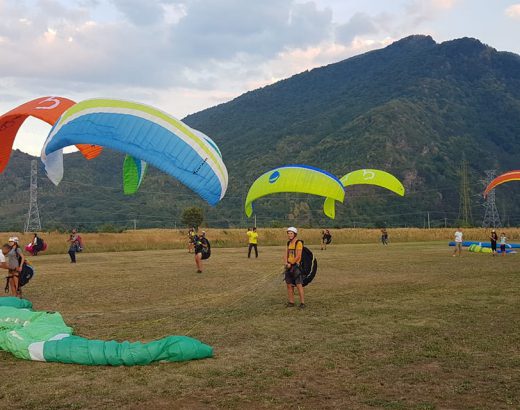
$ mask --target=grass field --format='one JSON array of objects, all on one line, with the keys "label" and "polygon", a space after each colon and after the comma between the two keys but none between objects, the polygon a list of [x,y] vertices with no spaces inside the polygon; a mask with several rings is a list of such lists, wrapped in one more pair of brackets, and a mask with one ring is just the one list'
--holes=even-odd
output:
[{"label": "grass field", "polygon": [[198,361],[127,368],[91,367],[22,361],[0,351],[0,408],[50,409],[111,408],[156,409],[203,408],[400,409],[520,409],[520,331],[520,255],[493,258],[488,255],[466,253],[455,259],[445,242],[393,243],[386,248],[376,244],[334,245],[324,252],[313,246],[321,267],[315,281],[306,288],[307,310],[285,309],[285,289],[280,276],[283,247],[261,247],[260,259],[247,260],[245,248],[215,248],[203,274],[196,274],[193,256],[182,250],[87,253],[78,255],[78,265],[69,264],[67,254],[43,255],[33,259],[38,274],[24,291],[36,309],[59,311],[79,335],[91,338],[147,341],[171,334],[192,336],[214,347],[215,358]]}]

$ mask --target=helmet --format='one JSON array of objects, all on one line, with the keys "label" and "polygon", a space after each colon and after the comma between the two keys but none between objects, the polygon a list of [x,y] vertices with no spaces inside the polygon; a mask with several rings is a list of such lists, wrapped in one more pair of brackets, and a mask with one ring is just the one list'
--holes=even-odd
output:
[{"label": "helmet", "polygon": [[287,232],[293,232],[296,236],[298,233],[298,232],[297,228],[293,227],[289,227],[287,230]]}]

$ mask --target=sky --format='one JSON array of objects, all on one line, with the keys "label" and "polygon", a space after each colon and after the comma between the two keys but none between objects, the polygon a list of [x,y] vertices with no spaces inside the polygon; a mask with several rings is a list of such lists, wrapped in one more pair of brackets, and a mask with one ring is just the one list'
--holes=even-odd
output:
[{"label": "sky", "polygon": [[[153,105],[179,118],[230,100],[246,92],[262,87],[306,70],[336,62],[389,44],[410,34],[428,34],[438,43],[462,37],[474,37],[498,50],[520,53],[520,0],[265,0],[259,1],[227,0],[0,0],[0,114],[34,98],[51,95],[67,97],[76,101],[99,97],[126,99]],[[38,156],[50,127],[30,118],[21,128],[14,147]]]}]

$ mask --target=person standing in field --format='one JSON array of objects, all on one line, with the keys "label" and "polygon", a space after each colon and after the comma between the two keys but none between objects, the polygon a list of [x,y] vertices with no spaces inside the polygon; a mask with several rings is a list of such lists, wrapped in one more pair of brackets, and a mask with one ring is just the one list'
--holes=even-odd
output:
[{"label": "person standing in field", "polygon": [[506,254],[506,250],[507,238],[505,233],[503,232],[502,231],[500,238],[500,244],[501,256],[505,256]]},{"label": "person standing in field", "polygon": [[195,227],[194,229],[193,227],[189,229],[188,234],[188,253],[192,253],[191,252],[194,248],[194,239],[196,234],[195,231]]},{"label": "person standing in field", "polygon": [[497,253],[497,246],[498,236],[495,229],[492,229],[490,237],[491,251],[492,249],[492,256],[495,257]]},{"label": "person standing in field", "polygon": [[381,231],[381,241],[383,245],[388,245],[388,233],[386,228],[382,228]]},{"label": "person standing in field", "polygon": [[5,244],[2,249],[2,253],[5,255],[8,272],[7,280],[8,280],[7,286],[9,291],[10,296],[22,297],[22,293],[19,284],[19,279],[22,268],[25,261],[25,257],[19,246],[19,241],[17,237],[10,237],[7,246]]},{"label": "person standing in field", "polygon": [[33,256],[37,256],[39,252],[43,251],[44,245],[43,239],[39,237],[37,233],[34,233],[34,237],[32,241],[32,254]]},{"label": "person standing in field", "polygon": [[459,258],[461,255],[462,246],[463,240],[463,233],[460,227],[458,227],[457,230],[454,235],[455,243],[455,248],[454,252],[452,256],[456,256],[458,254]]},{"label": "person standing in field", "polygon": [[83,247],[82,241],[80,235],[78,234],[76,229],[72,229],[71,233],[67,242],[69,242],[69,248],[68,253],[71,259],[70,263],[76,263],[76,253],[82,251]]},{"label": "person standing in field", "polygon": [[298,230],[294,227],[289,227],[287,230],[287,238],[288,236],[287,248],[284,256],[285,272],[284,274],[287,290],[288,301],[286,307],[295,307],[294,288],[295,286],[298,291],[300,303],[299,308],[301,309],[305,308],[304,292],[303,285],[303,276],[300,265],[303,249],[303,242],[297,239]]},{"label": "person standing in field", "polygon": [[258,228],[254,227],[253,228],[249,228],[247,233],[249,246],[248,247],[248,258],[250,258],[252,249],[254,249],[255,253],[255,257],[258,258],[258,251],[257,247],[258,243],[258,236],[257,229]]},{"label": "person standing in field", "polygon": [[194,240],[194,244],[195,260],[197,268],[197,273],[202,273],[203,267],[202,260],[206,258],[204,258],[204,254],[208,255],[209,247],[209,242],[206,238],[205,231],[202,231],[201,235],[195,235]]},{"label": "person standing in field", "polygon": [[327,245],[331,243],[332,239],[332,235],[331,235],[329,230],[328,229],[324,229],[322,232],[321,250],[325,250],[327,249]]}]

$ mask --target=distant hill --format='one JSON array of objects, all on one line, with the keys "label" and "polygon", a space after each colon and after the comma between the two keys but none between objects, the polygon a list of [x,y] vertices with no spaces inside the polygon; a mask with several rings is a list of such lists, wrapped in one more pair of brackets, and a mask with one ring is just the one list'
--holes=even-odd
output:
[{"label": "distant hill", "polygon": [[[302,163],[323,168],[339,176],[358,168],[379,168],[392,173],[402,180],[408,190],[404,199],[377,188],[362,187],[348,188],[345,205],[338,205],[336,221],[330,221],[321,214],[322,200],[299,195],[278,195],[259,200],[255,207],[259,225],[366,226],[424,226],[429,211],[431,225],[456,224],[459,206],[459,168],[464,157],[468,161],[473,215],[476,224],[482,219],[480,179],[486,169],[510,170],[520,167],[520,56],[506,52],[499,52],[475,39],[465,38],[437,44],[430,36],[410,36],[382,49],[363,54],[334,64],[304,72],[274,84],[245,94],[229,102],[185,117],[186,123],[209,134],[219,145],[230,175],[230,186],[225,199],[215,208],[207,210],[207,223],[217,226],[244,226],[247,222],[243,213],[243,200],[252,181],[270,168],[289,163]],[[137,218],[139,226],[172,226],[180,220],[180,213],[185,206],[203,204],[195,195],[158,171],[151,171],[137,196],[125,198],[120,187],[122,155],[108,151],[98,160],[87,162],[76,153],[67,156],[64,182],[56,189],[42,177],[40,195],[42,220],[51,225],[85,223],[85,229],[108,223],[123,224]],[[27,209],[29,156],[19,153],[14,154],[8,169],[0,178],[4,198],[1,202],[7,221],[18,221],[21,209]],[[512,184],[497,189],[497,203],[505,223],[520,225],[520,184]]]}]

